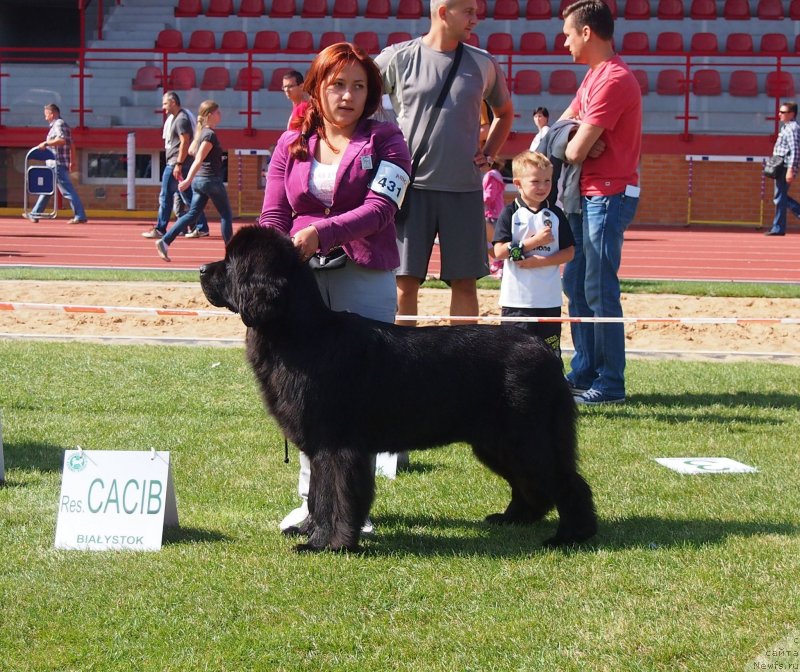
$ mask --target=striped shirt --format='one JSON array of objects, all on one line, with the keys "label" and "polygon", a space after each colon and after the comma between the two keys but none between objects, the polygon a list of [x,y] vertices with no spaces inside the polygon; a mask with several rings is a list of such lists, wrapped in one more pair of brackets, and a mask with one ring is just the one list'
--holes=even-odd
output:
[{"label": "striped shirt", "polygon": [[800,127],[796,121],[792,120],[784,124],[781,129],[776,140],[773,151],[773,155],[782,156],[786,159],[784,162],[787,168],[791,168],[796,172],[800,161]]},{"label": "striped shirt", "polygon": [[47,140],[62,138],[65,140],[65,144],[60,144],[50,149],[55,151],[58,165],[67,167],[68,170],[71,160],[71,131],[69,126],[61,117],[52,122],[50,130],[47,136]]}]

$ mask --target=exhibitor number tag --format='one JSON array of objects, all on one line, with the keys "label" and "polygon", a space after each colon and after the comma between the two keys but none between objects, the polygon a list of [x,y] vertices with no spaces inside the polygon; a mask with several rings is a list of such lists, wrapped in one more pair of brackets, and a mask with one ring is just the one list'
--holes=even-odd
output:
[{"label": "exhibitor number tag", "polygon": [[370,185],[370,190],[386,197],[393,201],[399,209],[401,207],[410,181],[409,175],[402,168],[388,161],[382,161],[379,165],[376,173]]}]

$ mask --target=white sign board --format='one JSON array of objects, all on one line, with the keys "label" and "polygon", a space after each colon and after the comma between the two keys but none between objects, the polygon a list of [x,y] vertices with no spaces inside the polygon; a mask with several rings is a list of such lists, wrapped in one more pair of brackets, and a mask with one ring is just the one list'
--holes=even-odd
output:
[{"label": "white sign board", "polygon": [[55,542],[55,548],[79,550],[160,550],[164,526],[178,526],[177,508],[168,452],[112,451],[84,451],[79,449],[65,451]]},{"label": "white sign board", "polygon": [[683,474],[738,473],[750,473],[757,472],[757,469],[729,458],[707,457],[683,457],[681,458],[656,458],[656,461],[666,467]]}]

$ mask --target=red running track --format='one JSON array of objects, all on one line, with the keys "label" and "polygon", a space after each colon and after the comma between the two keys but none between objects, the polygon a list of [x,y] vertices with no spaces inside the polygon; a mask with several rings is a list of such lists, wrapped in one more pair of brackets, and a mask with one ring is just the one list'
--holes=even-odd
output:
[{"label": "red running track", "polygon": [[[794,226],[785,237],[765,237],[761,231],[740,227],[653,227],[635,226],[626,233],[620,277],[631,279],[680,279],[800,283],[800,228]],[[177,239],[170,248],[171,263],[163,262],[156,254],[154,242],[140,235],[153,224],[149,221],[113,220],[92,220],[89,224],[67,225],[64,220],[42,220],[36,225],[18,217],[0,218],[0,266],[34,266],[194,270],[204,263],[221,258],[224,252],[217,222],[211,222],[212,236],[201,239]],[[434,248],[430,272],[435,276],[439,269],[438,248]]]}]

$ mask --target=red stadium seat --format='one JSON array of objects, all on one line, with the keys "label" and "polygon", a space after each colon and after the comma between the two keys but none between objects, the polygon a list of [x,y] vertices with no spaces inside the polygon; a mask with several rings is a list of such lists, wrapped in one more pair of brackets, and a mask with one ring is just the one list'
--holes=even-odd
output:
[{"label": "red stadium seat", "polygon": [[695,72],[693,83],[693,94],[700,96],[717,96],[722,94],[721,78],[719,71],[712,69],[702,69]]},{"label": "red stadium seat", "polygon": [[767,33],[761,36],[759,52],[763,53],[774,54],[785,54],[789,52],[789,45],[786,35],[782,33]]},{"label": "red stadium seat", "polygon": [[253,51],[261,53],[275,53],[281,50],[280,37],[278,32],[273,30],[264,30],[256,32],[253,42]]},{"label": "red stadium seat", "polygon": [[206,68],[200,86],[200,90],[213,91],[220,91],[230,88],[230,75],[227,68],[219,66],[214,66]]},{"label": "red stadium seat", "polygon": [[565,54],[570,53],[568,49],[565,45],[566,36],[562,33],[557,33],[554,39],[553,51],[558,54]]},{"label": "red stadium seat", "polygon": [[765,87],[767,96],[770,97],[782,98],[793,97],[795,94],[794,80],[790,72],[785,71],[774,71],[767,74]]},{"label": "red stadium seat", "polygon": [[169,79],[170,88],[177,90],[188,90],[196,87],[196,75],[193,67],[185,66],[174,67],[171,73]]},{"label": "red stadium seat", "polygon": [[368,54],[376,54],[380,52],[380,46],[377,34],[373,31],[359,31],[361,32],[356,32],[353,38],[353,43],[359,46]]},{"label": "red stadium seat", "polygon": [[183,37],[180,31],[173,29],[163,29],[158,33],[155,45],[156,49],[167,51],[179,51],[183,50]]},{"label": "red stadium seat", "polygon": [[789,18],[794,21],[800,20],[800,0],[791,0],[789,7]]},{"label": "red stadium seat", "polygon": [[723,10],[723,15],[726,20],[749,20],[751,17],[748,0],[726,0]]},{"label": "red stadium seat", "polygon": [[537,95],[541,93],[542,89],[541,72],[534,70],[526,69],[517,71],[513,81],[513,85],[512,89],[515,94],[520,95]]},{"label": "red stadium seat", "polygon": [[270,18],[290,18],[296,15],[297,12],[296,7],[296,0],[272,0],[271,8],[269,14]]},{"label": "red stadium seat", "polygon": [[573,95],[577,90],[578,85],[576,76],[574,71],[562,69],[551,71],[549,80],[548,91],[551,95]]},{"label": "red stadium seat", "polygon": [[478,35],[475,33],[471,33],[469,39],[464,43],[471,46],[476,47],[480,47],[480,41]]},{"label": "red stadium seat", "polygon": [[692,36],[690,46],[690,52],[697,54],[706,55],[717,54],[719,50],[717,37],[716,33],[702,32],[701,33],[697,33]]},{"label": "red stadium seat", "polygon": [[282,91],[283,81],[284,75],[292,71],[294,68],[284,67],[279,67],[272,72],[268,88],[269,91]]},{"label": "red stadium seat", "polygon": [[542,54],[547,52],[546,38],[544,34],[540,32],[527,32],[522,34],[520,41],[520,53],[525,54]]},{"label": "red stadium seat", "polygon": [[640,90],[642,95],[648,95],[649,91],[649,80],[648,75],[646,71],[641,69],[633,69],[632,72],[640,86]]},{"label": "red stadium seat", "polygon": [[285,53],[304,54],[312,53],[315,51],[314,46],[314,39],[311,31],[305,30],[293,31],[289,33],[285,49]]},{"label": "red stadium seat", "polygon": [[486,0],[477,0],[477,7],[476,16],[479,20],[483,20],[487,18],[487,5]]},{"label": "red stadium seat", "polygon": [[663,20],[682,20],[684,17],[684,8],[682,0],[659,0],[657,8],[657,18]]},{"label": "red stadium seat", "polygon": [[320,51],[333,44],[347,41],[344,33],[337,31],[328,31],[321,34],[318,50]]},{"label": "red stadium seat", "polygon": [[717,12],[715,0],[692,0],[690,8],[690,17],[695,20],[713,20],[717,18]]},{"label": "red stadium seat", "polygon": [[684,50],[683,34],[676,32],[664,32],[657,35],[656,46],[656,52],[683,52]]},{"label": "red stadium seat", "polygon": [[410,33],[402,31],[395,31],[388,34],[386,45],[387,47],[392,45],[408,41],[412,39],[412,35]]},{"label": "red stadium seat", "polygon": [[265,13],[265,7],[264,0],[241,0],[241,2],[237,15],[242,18],[257,18],[263,16]]},{"label": "red stadium seat", "polygon": [[762,20],[782,20],[784,16],[783,6],[781,0],[759,0],[756,12],[758,18]]},{"label": "red stadium seat", "polygon": [[736,70],[731,73],[729,84],[729,91],[730,95],[738,97],[756,97],[758,94],[758,86],[756,74],[752,71],[748,70]]},{"label": "red stadium seat", "polygon": [[[264,78],[262,70],[256,67],[244,67],[238,73],[234,87],[235,90],[244,91],[255,91],[264,88]],[[282,79],[281,84],[282,87]]]},{"label": "red stadium seat", "polygon": [[191,18],[199,16],[202,12],[202,7],[201,0],[179,0],[178,4],[174,12],[175,17],[184,17]]},{"label": "red stadium seat", "polygon": [[405,19],[419,19],[422,15],[422,4],[421,0],[399,0],[397,10],[396,18]]},{"label": "red stadium seat", "polygon": [[740,54],[745,55],[752,54],[754,49],[752,36],[748,33],[730,33],[726,40],[726,52],[730,54]]},{"label": "red stadium seat", "polygon": [[488,36],[486,44],[486,50],[493,54],[503,55],[510,54],[514,51],[514,45],[512,35],[509,33],[493,33]]},{"label": "red stadium seat", "polygon": [[391,7],[389,0],[367,0],[364,18],[370,18],[385,19],[390,17]]},{"label": "red stadium seat", "polygon": [[651,13],[651,9],[649,0],[627,0],[625,5],[624,16],[625,20],[646,20],[650,19]]},{"label": "red stadium seat", "polygon": [[222,38],[220,46],[220,50],[227,53],[242,53],[248,51],[248,42],[247,35],[244,31],[238,30],[230,30],[224,32]]},{"label": "red stadium seat", "polygon": [[649,37],[647,33],[643,32],[632,32],[624,34],[621,51],[628,54],[639,54],[648,53],[650,50]]},{"label": "red stadium seat", "polygon": [[301,17],[306,18],[325,18],[328,14],[327,0],[303,0],[303,4],[301,13]]},{"label": "red stadium seat", "polygon": [[528,0],[526,7],[525,18],[528,20],[549,20],[552,16],[552,10],[550,0]]},{"label": "red stadium seat", "polygon": [[158,90],[162,85],[162,80],[163,76],[161,68],[154,66],[144,66],[139,68],[133,80],[131,88],[136,91],[151,91]]},{"label": "red stadium seat", "polygon": [[493,18],[496,20],[515,20],[519,18],[519,4],[518,0],[495,0],[494,10],[494,14]]},{"label": "red stadium seat", "polygon": [[196,30],[191,33],[187,50],[188,52],[197,53],[210,53],[216,49],[215,35],[213,31],[207,30]]},{"label": "red stadium seat", "polygon": [[234,13],[232,0],[210,0],[208,8],[204,14],[208,17],[226,17],[231,15]]},{"label": "red stadium seat", "polygon": [[358,4],[357,0],[334,0],[332,15],[335,18],[354,18],[358,16]]},{"label": "red stadium seat", "polygon": [[795,45],[794,49],[795,53],[800,53],[800,35],[798,35],[795,39]]},{"label": "red stadium seat", "polygon": [[686,90],[686,83],[683,71],[675,69],[667,69],[659,72],[657,78],[656,91],[659,95],[672,96],[685,94]]}]

